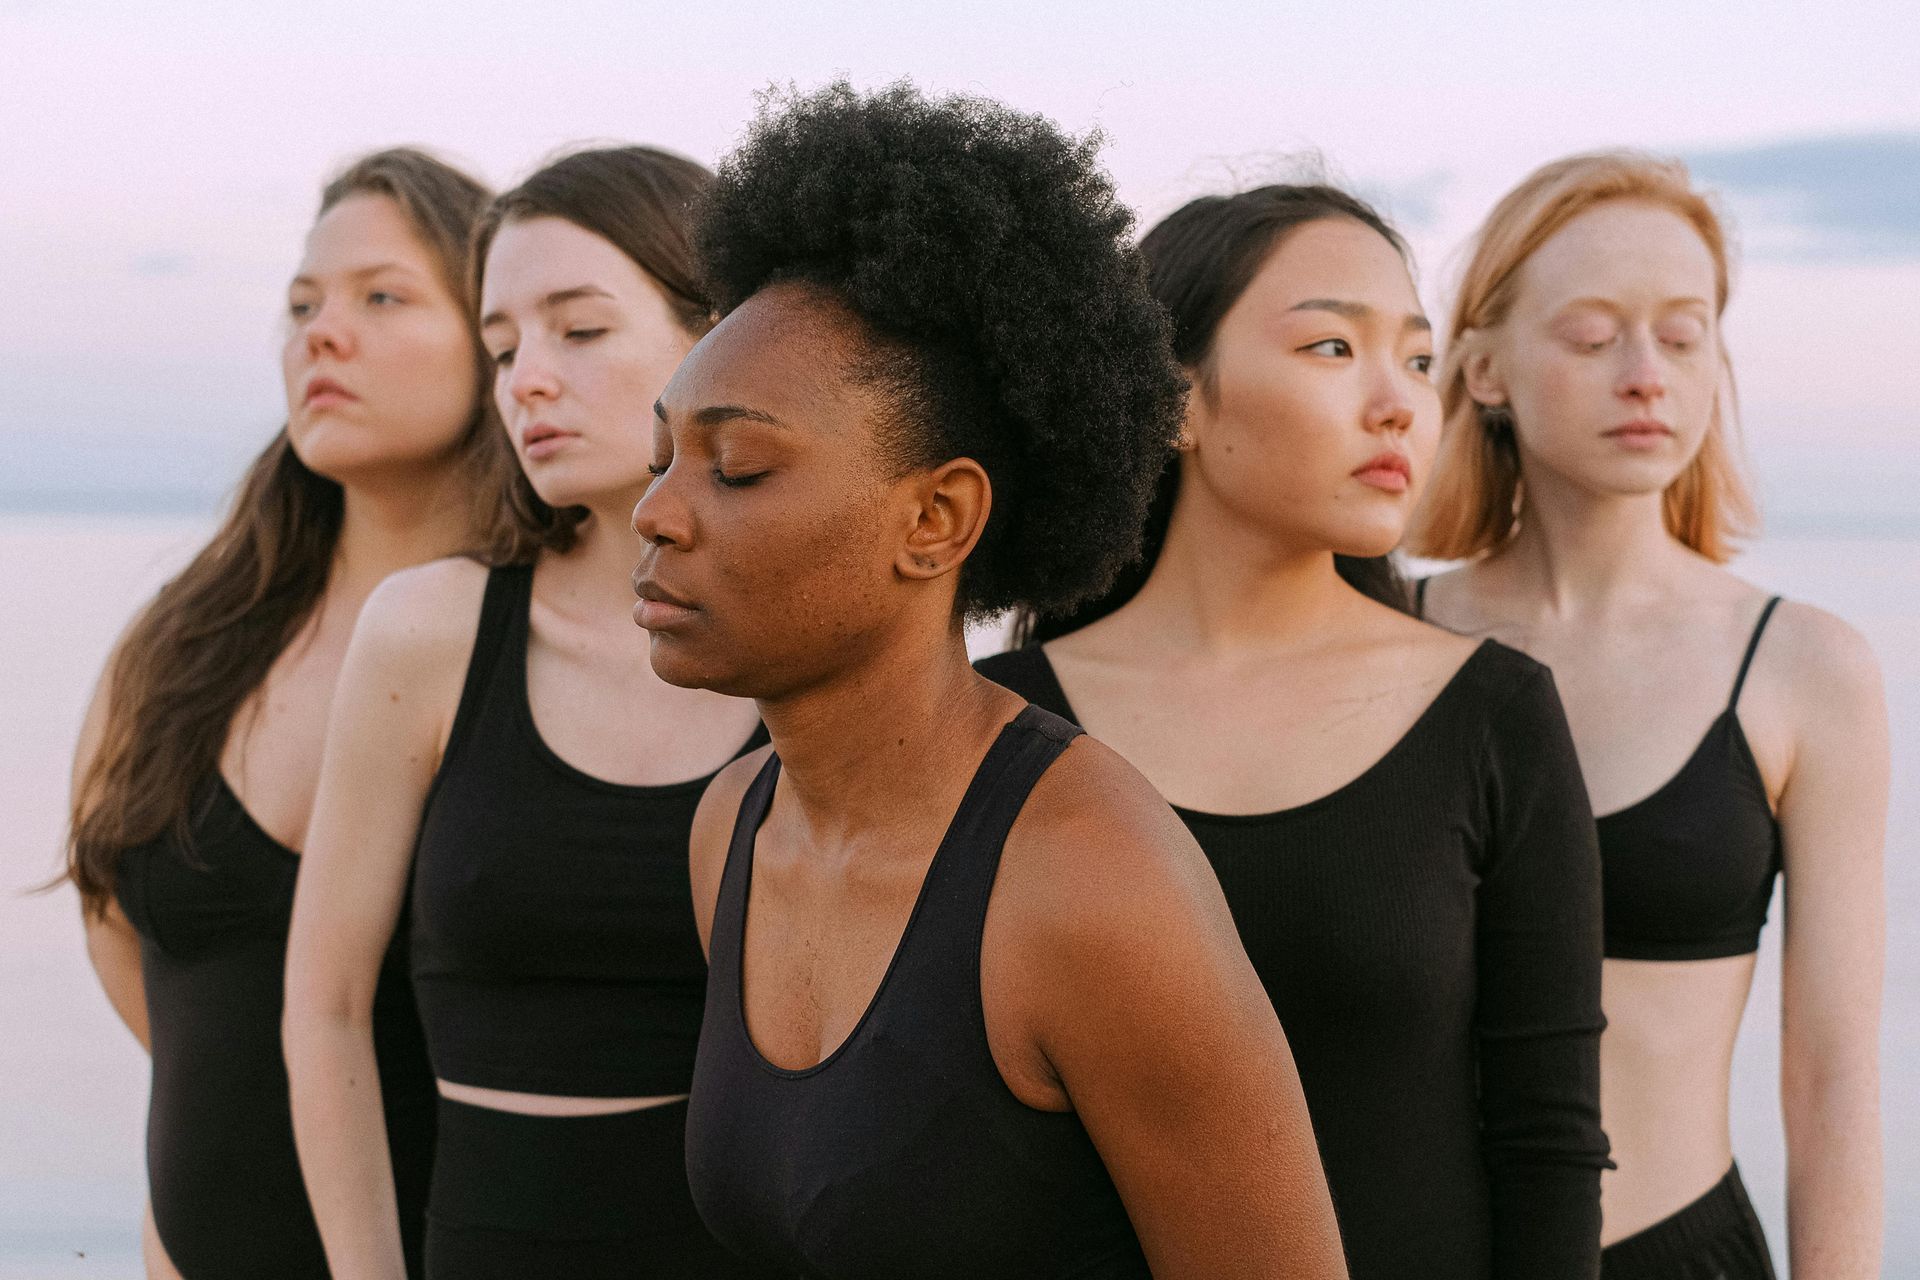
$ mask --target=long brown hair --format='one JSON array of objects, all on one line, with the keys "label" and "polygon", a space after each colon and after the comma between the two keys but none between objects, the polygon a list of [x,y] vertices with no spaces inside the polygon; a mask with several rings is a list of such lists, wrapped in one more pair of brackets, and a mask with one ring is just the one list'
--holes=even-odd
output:
[{"label": "long brown hair", "polygon": [[[608,241],[642,269],[657,285],[679,323],[690,336],[701,337],[713,323],[711,308],[700,286],[692,232],[693,209],[712,183],[712,172],[691,159],[649,146],[588,148],[558,157],[494,200],[476,226],[470,268],[472,297],[479,299],[489,249],[500,229],[509,223],[547,217],[562,219]],[[563,552],[572,546],[587,512],[583,507],[554,508],[541,498],[518,466],[506,483],[506,500],[516,528],[538,530],[542,547]]]},{"label": "long brown hair", "polygon": [[[117,862],[124,850],[172,830],[187,848],[195,805],[218,764],[233,718],[310,616],[325,590],[343,520],[342,486],[308,468],[295,454],[284,426],[250,466],[217,533],[181,573],[165,585],[131,624],[110,661],[104,683],[106,707],[102,736],[72,796],[67,878],[74,882],[88,910],[103,913],[114,890]],[[477,180],[423,151],[400,147],[371,154],[350,165],[324,188],[317,217],[353,195],[373,193],[394,199],[426,245],[472,327],[470,233],[490,194]],[[475,333],[474,412],[455,453],[474,494],[498,494],[515,463],[488,407],[485,354]],[[476,502],[473,545],[496,558],[530,554],[529,537],[495,501]]]},{"label": "long brown hair", "polygon": [[[1441,368],[1442,439],[1431,482],[1408,533],[1407,548],[1416,555],[1441,560],[1464,560],[1501,546],[1517,529],[1524,505],[1520,458],[1509,418],[1477,405],[1467,388],[1465,368],[1479,335],[1505,321],[1519,290],[1519,270],[1529,257],[1573,219],[1605,201],[1628,200],[1653,204],[1679,215],[1691,225],[1710,252],[1715,267],[1715,315],[1723,315],[1730,293],[1729,250],[1721,219],[1681,162],[1635,151],[1619,150],[1574,155],[1541,167],[1499,202],[1480,229],[1451,314],[1448,349]],[[1730,359],[1721,343],[1722,385],[1702,448],[1663,494],[1663,519],[1671,536],[1718,563],[1730,559],[1740,538],[1751,535],[1758,525],[1757,507],[1738,464],[1736,397]]]}]

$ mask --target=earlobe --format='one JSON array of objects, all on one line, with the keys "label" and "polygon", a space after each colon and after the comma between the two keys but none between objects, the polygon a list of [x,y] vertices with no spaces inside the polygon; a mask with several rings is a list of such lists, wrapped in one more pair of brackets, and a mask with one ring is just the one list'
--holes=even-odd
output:
[{"label": "earlobe", "polygon": [[917,478],[914,488],[917,502],[907,537],[896,558],[896,572],[911,580],[932,580],[957,569],[978,542],[991,508],[991,483],[983,468],[974,460],[961,457]]}]

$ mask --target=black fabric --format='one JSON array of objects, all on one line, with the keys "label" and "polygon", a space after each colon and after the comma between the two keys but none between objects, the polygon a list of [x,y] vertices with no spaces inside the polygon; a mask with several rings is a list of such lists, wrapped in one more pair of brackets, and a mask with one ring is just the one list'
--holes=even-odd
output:
[{"label": "black fabric", "polygon": [[544,1276],[574,1280],[728,1280],[765,1275],[726,1252],[707,1231],[690,1201],[683,1158],[685,1102],[602,1116],[556,1117],[522,1115],[441,1099],[439,1157],[434,1173],[426,1242],[428,1280],[529,1280]]},{"label": "black fabric", "polygon": [[[1554,1280],[1595,1274],[1600,1224],[1598,1179],[1609,1149],[1599,1124],[1600,888],[1592,821],[1565,718],[1548,670],[1514,650],[1483,643],[1402,739],[1374,765],[1338,791],[1298,807],[1254,817],[1216,815],[1175,807],[1214,866],[1244,943],[1287,1034],[1309,1104],[1354,1280]],[[1070,720],[1075,716],[1043,649],[1036,646],[982,660],[978,669],[1021,696]]]},{"label": "black fabric", "polygon": [[[141,936],[143,973],[152,1047],[152,1079],[147,1132],[147,1168],[156,1228],[170,1259],[188,1280],[324,1280],[328,1271],[297,1163],[280,1035],[286,946],[299,856],[264,833],[217,774],[198,801],[188,850],[168,836],[127,850],[120,861],[117,899]],[[373,1017],[376,1051],[409,1274],[419,1276],[424,1205],[433,1158],[435,1095],[406,973],[404,929],[390,947],[376,989]]]},{"label": "black fabric", "polygon": [[1597,826],[1604,869],[1605,954],[1613,958],[1669,961],[1698,960],[1756,952],[1782,859],[1782,838],[1762,777],[1738,717],[1737,703],[1762,634],[1780,598],[1770,598],[1754,629],[1727,704],[1682,769],[1653,794],[1626,808],[1597,818]]},{"label": "black fabric", "polygon": [[[564,762],[541,740],[533,721],[525,684],[533,567],[494,568],[488,579],[467,679],[444,759],[425,806],[414,865],[413,976],[435,1074],[455,1084],[555,1095],[607,1097],[680,1095],[689,1088],[705,990],[705,964],[692,914],[687,850],[692,819],[709,777],[666,786],[627,786],[592,777]],[[743,751],[765,739],[759,730]]]},{"label": "black fabric", "polygon": [[1667,1218],[1606,1248],[1602,1253],[1601,1280],[1777,1280],[1762,1227],[1735,1164],[1715,1186],[1696,1201]]},{"label": "black fabric", "polygon": [[1005,727],[979,767],[933,859],[891,964],[863,1017],[845,1042],[814,1068],[786,1071],[766,1061],[750,1041],[741,1002],[741,960],[757,833],[769,810],[779,776],[779,758],[771,757],[743,799],[722,880],[712,930],[712,971],[688,1125],[688,1167],[695,1202],[714,1234],[740,1254],[815,1280],[910,1277],[920,1280],[1145,1277],[1148,1270],[1119,1195],[1077,1115],[1029,1109],[1009,1091],[990,1053],[980,993],[980,948],[985,917],[1005,837],[1036,781],[1079,732],[1045,711],[1029,707]]}]

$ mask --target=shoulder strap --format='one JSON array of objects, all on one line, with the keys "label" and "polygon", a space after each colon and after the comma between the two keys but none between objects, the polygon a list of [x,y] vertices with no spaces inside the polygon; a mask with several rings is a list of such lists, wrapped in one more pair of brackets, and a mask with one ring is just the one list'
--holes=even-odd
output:
[{"label": "shoulder strap", "polygon": [[[523,668],[528,609],[530,604],[533,565],[494,566],[489,572],[481,605],[472,655],[443,760],[451,760],[472,734],[472,725],[480,713],[479,708],[511,639],[517,633],[520,640],[521,664]],[[521,680],[524,697],[524,675]]]},{"label": "shoulder strap", "polygon": [[1425,614],[1426,596],[1430,578],[1423,577],[1416,580],[1414,588],[1415,616],[1424,620]]},{"label": "shoulder strap", "polygon": [[710,976],[709,1001],[738,1002],[740,987],[738,976],[743,962],[744,927],[752,870],[755,839],[768,814],[780,771],[779,756],[771,753],[742,797],[730,841],[710,927],[708,951]]},{"label": "shoulder strap", "polygon": [[1775,595],[1768,600],[1754,628],[1729,699],[1729,710],[1737,708],[1738,701],[1763,632],[1775,609],[1781,602],[1782,597]]},{"label": "shoulder strap", "polygon": [[[973,777],[929,869],[924,899],[938,909],[922,927],[927,934],[946,933],[954,943],[976,948],[1008,834],[1037,782],[1082,730],[1064,718],[1031,703],[1002,729]],[[977,986],[977,965],[966,978]]]}]

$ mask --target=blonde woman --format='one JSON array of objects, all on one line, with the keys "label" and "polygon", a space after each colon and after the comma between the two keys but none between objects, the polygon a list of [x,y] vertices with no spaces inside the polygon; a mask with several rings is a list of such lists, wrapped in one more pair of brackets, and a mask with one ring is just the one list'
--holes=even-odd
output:
[{"label": "blonde woman", "polygon": [[1554,669],[1598,821],[1606,885],[1601,1106],[1618,1168],[1603,1179],[1603,1277],[1772,1277],[1766,1242],[1733,1162],[1728,1117],[1730,1063],[1776,873],[1785,879],[1782,1093],[1789,1157],[1789,1251],[1796,1276],[1871,1277],[1880,1271],[1881,1167],[1876,1050],[1883,948],[1882,850],[1888,773],[1887,723],[1877,665],[1857,631],[1819,609],[1774,598],[1724,568],[1754,509],[1734,464],[1732,378],[1720,327],[1730,288],[1725,233],[1680,164],[1625,151],[1572,157],[1538,170],[1497,206],[1481,231],[1455,307],[1441,385],[1446,426],[1435,478],[1408,540],[1415,554],[1467,563],[1422,585],[1425,616],[1462,632],[1495,636]]}]

